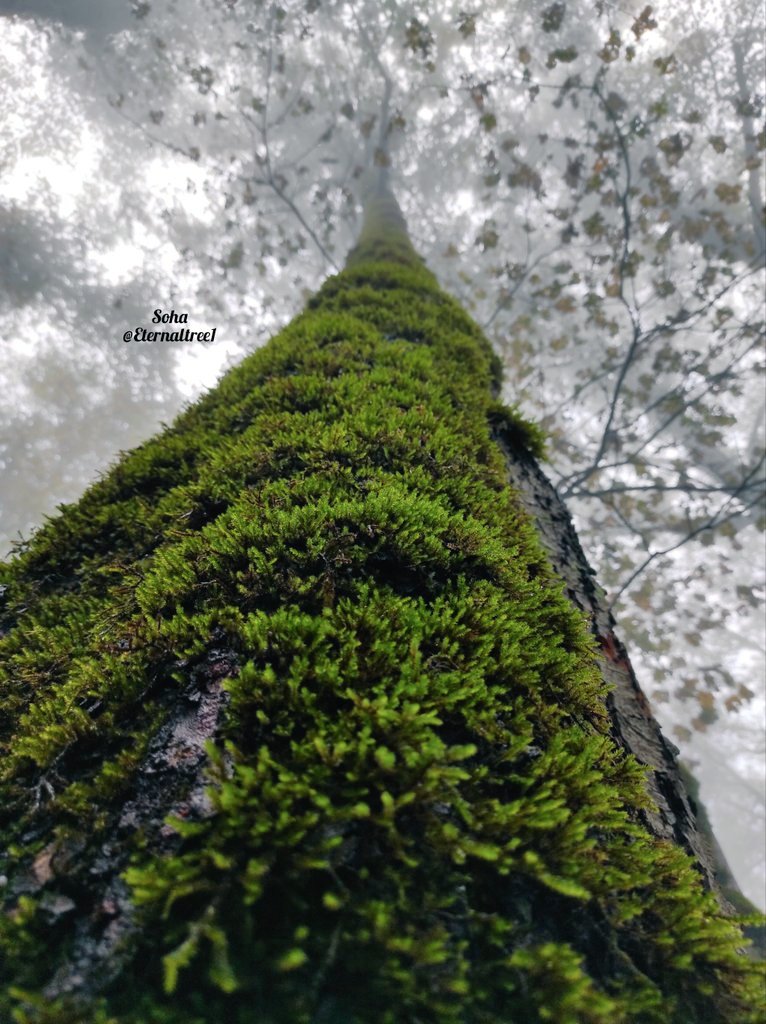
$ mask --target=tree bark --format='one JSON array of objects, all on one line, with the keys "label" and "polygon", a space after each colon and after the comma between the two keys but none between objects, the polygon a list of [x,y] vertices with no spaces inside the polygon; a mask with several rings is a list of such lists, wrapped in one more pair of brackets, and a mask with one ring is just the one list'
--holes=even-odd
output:
[{"label": "tree bark", "polygon": [[515,451],[505,442],[502,427],[495,435],[506,457],[510,482],[521,497],[523,505],[536,524],[539,536],[557,574],[563,580],[568,599],[585,614],[600,651],[599,664],[601,673],[609,689],[607,701],[611,722],[611,734],[619,745],[651,769],[646,785],[654,806],[643,813],[645,825],[656,837],[676,843],[695,858],[707,886],[723,899],[716,881],[717,868],[709,842],[698,826],[695,808],[687,793],[676,759],[677,750],[664,737],[637,679],[626,650],[615,631],[616,623],[579,542],[569,511],[531,453]]}]

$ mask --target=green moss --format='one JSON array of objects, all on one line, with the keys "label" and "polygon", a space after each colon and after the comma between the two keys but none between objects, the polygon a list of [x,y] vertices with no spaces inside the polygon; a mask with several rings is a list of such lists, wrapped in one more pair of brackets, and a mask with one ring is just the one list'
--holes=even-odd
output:
[{"label": "green moss", "polygon": [[546,455],[546,434],[535,422],[525,419],[517,407],[510,407],[498,402],[491,402],[488,411],[488,418],[495,435],[502,439],[513,451],[518,450],[527,451],[539,459],[544,459]]},{"label": "green moss", "polygon": [[[305,312],[158,437],[123,457],[113,471],[36,534],[27,550],[0,571],[4,592],[0,693],[7,709],[0,785],[1,871],[10,880],[1,924],[0,1013],[20,1022],[310,1024],[569,1022],[741,1022],[758,1014],[756,967],[739,953],[740,930],[720,912],[686,855],[654,839],[643,827],[644,771],[610,740],[604,692],[585,622],[563,595],[529,521],[507,484],[504,461],[492,435],[539,454],[540,432],[491,398],[497,360],[473,322],[434,282],[385,203],[368,223],[347,271],[327,282]],[[78,940],[73,915],[52,915],[50,898],[70,893],[87,904],[98,857],[116,837],[129,854],[124,873],[142,930],[121,953],[126,965],[98,1005],[45,1002],[38,993]],[[208,811],[176,814],[168,797],[164,830],[149,816],[131,835],[118,828],[120,808],[147,789],[149,750],[180,699],[192,700],[199,671],[220,656],[227,708],[207,755]],[[30,869],[39,857],[65,868],[29,888]]]}]

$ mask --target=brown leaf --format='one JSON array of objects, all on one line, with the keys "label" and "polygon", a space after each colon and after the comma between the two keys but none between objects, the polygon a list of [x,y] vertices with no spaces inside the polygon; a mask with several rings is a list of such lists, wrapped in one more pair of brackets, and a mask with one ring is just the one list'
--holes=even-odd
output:
[{"label": "brown leaf", "polygon": [[35,859],[32,866],[32,873],[39,884],[44,885],[52,879],[54,875],[52,864],[52,860],[55,850],[55,846],[52,842],[40,852]]}]

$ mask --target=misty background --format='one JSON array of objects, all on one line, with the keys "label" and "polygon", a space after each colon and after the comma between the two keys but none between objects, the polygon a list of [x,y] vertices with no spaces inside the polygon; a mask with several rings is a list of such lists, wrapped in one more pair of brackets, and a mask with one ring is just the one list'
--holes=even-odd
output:
[{"label": "misty background", "polygon": [[[459,3],[208,0],[25,2],[0,2],[0,558],[17,548],[58,504],[72,501],[123,451],[144,440],[292,317],[322,280],[341,266],[358,229],[360,181],[380,157],[381,124],[394,157],[393,182],[418,252],[488,333],[506,368],[504,399],[542,423],[550,438],[547,471],[569,503],[586,552],[608,592],[640,680],[661,722],[698,778],[720,842],[746,895],[764,908],[766,731],[764,603],[764,148],[763,11],[749,2],[635,3]],[[151,324],[154,309],[188,313],[190,330],[218,329],[214,345],[125,344],[124,331]]]}]

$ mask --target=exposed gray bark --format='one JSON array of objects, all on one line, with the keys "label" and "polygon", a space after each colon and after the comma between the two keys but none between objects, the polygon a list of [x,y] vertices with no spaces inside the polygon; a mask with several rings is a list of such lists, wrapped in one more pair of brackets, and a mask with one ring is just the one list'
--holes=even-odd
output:
[{"label": "exposed gray bark", "polygon": [[536,522],[540,538],[558,575],[563,579],[569,599],[587,615],[592,632],[601,650],[600,666],[604,678],[612,689],[608,699],[612,735],[619,744],[652,770],[647,781],[650,794],[656,805],[656,811],[645,814],[645,821],[652,833],[679,845],[696,858],[705,884],[717,894],[726,910],[732,909],[722,896],[716,877],[716,858],[697,820],[696,809],[686,790],[676,758],[676,749],[663,735],[637,679],[625,649],[615,631],[615,623],[603,590],[597,584],[574,529],[570,514],[556,490],[530,454],[518,450],[504,434],[502,428],[495,428],[495,435],[505,454],[510,482],[519,494],[524,508]]}]

